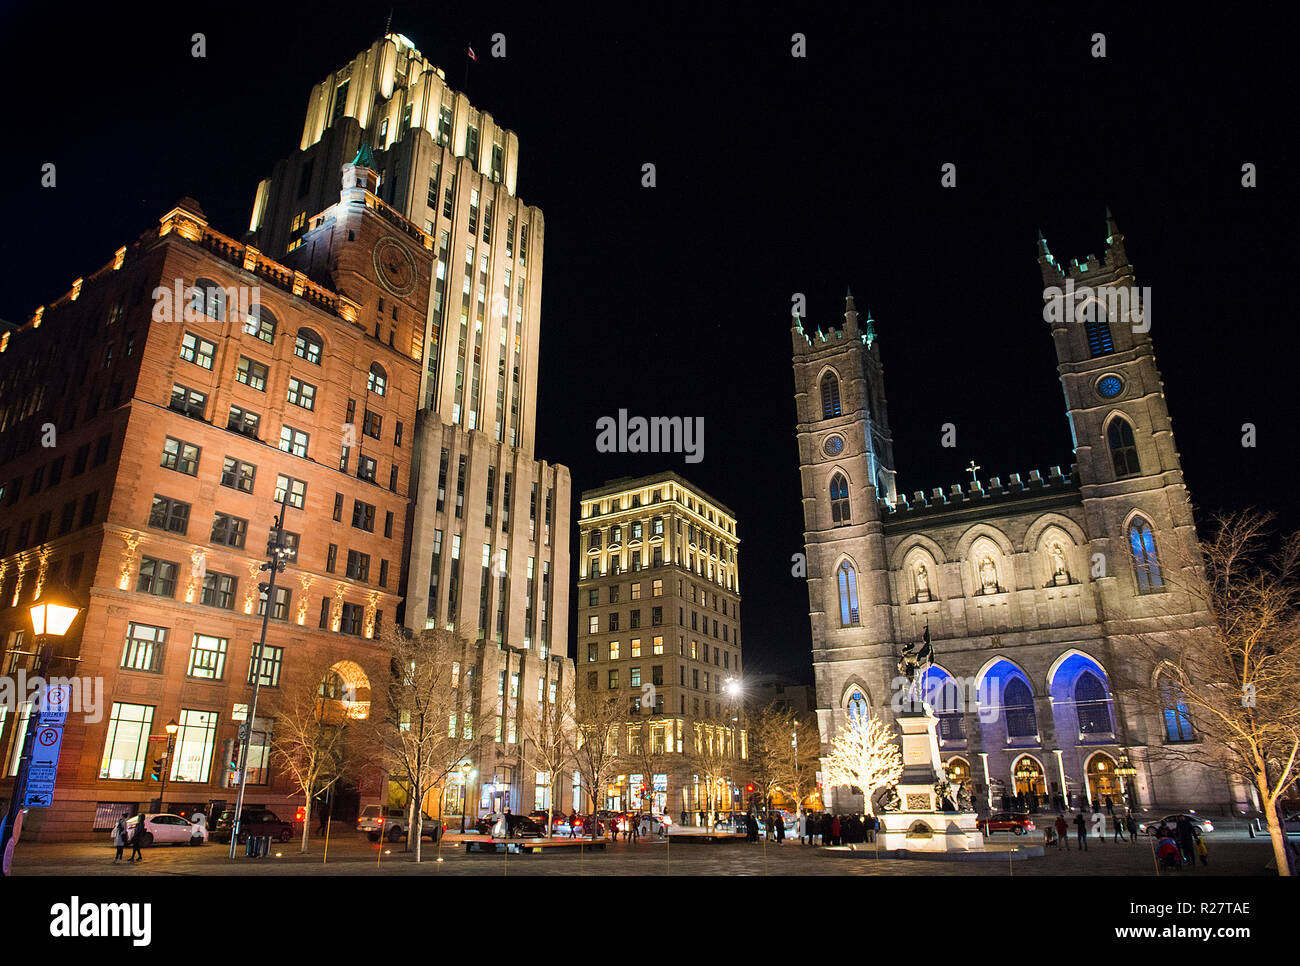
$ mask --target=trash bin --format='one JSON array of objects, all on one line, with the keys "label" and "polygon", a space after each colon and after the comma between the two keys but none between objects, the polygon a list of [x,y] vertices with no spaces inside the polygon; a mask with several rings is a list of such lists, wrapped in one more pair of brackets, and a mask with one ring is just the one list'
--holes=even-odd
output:
[{"label": "trash bin", "polygon": [[257,853],[257,838],[251,835],[246,837],[246,856],[250,858],[256,857]]},{"label": "trash bin", "polygon": [[269,836],[260,836],[248,835],[246,842],[246,855],[251,858],[265,857],[268,853],[270,840]]}]

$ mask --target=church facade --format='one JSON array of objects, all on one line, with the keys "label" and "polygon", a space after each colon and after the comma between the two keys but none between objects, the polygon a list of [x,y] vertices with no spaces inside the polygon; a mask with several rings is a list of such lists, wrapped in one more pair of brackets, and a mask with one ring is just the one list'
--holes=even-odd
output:
[{"label": "church facade", "polygon": [[[826,744],[843,725],[869,713],[893,723],[908,686],[896,669],[901,645],[930,636],[936,657],[923,687],[938,717],[941,757],[952,781],[965,781],[981,808],[996,810],[1017,793],[1043,803],[1126,802],[1134,809],[1247,807],[1247,791],[1226,777],[1195,764],[1172,768],[1155,745],[1197,742],[1172,678],[1137,657],[1138,641],[1174,647],[1182,636],[1205,633],[1211,618],[1190,588],[1199,580],[1193,519],[1142,303],[1121,235],[1109,214],[1105,256],[1057,263],[1040,235],[1038,247],[1046,307],[1075,448],[1075,465],[967,483],[905,494],[898,483],[878,339],[870,316],[861,321],[850,294],[842,327],[808,337],[796,317],[792,338],[815,683],[820,731]],[[860,810],[861,795],[839,787],[827,791],[830,808]],[[1135,682],[1164,688],[1164,706],[1147,707],[1133,695]]]}]

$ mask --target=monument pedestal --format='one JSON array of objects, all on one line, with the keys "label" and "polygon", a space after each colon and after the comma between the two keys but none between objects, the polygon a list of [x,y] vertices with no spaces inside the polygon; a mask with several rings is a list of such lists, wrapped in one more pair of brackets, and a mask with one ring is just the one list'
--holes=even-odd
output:
[{"label": "monument pedestal", "polygon": [[943,812],[934,787],[943,774],[936,733],[938,721],[923,704],[920,708],[905,711],[897,720],[901,735],[903,774],[896,787],[900,802],[899,810],[881,812],[877,839],[882,849],[929,852],[984,851],[984,838],[977,825],[977,815],[973,812]]}]

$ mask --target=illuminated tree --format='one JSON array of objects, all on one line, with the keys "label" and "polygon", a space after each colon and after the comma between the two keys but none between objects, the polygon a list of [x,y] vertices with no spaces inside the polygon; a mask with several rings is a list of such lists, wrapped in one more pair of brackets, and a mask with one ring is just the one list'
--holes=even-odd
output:
[{"label": "illuminated tree", "polygon": [[902,756],[892,729],[874,715],[868,714],[865,721],[858,720],[845,724],[833,739],[831,753],[825,764],[826,783],[830,786],[851,786],[863,793],[867,815],[874,815],[873,795],[878,790],[896,784],[903,774]]}]

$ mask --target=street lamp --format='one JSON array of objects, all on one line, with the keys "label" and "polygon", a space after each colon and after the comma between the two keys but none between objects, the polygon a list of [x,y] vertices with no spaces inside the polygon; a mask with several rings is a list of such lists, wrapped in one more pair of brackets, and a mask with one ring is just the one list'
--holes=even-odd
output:
[{"label": "street lamp", "polygon": [[[56,644],[63,639],[82,609],[80,604],[68,589],[60,586],[52,586],[43,590],[40,596],[29,608],[35,637],[36,651],[30,653],[37,655],[37,676],[43,683],[47,679]],[[34,702],[29,709],[21,756],[4,822],[0,829],[0,875],[9,876],[12,855],[14,826],[25,807],[26,791],[36,733],[42,716],[41,710]],[[43,705],[45,696],[43,691],[39,701]]]},{"label": "street lamp", "polygon": [[460,767],[461,773],[461,832],[464,833],[465,829],[465,816],[467,801],[467,784],[472,767],[469,762],[463,762]]},{"label": "street lamp", "polygon": [[172,768],[174,757],[175,737],[180,727],[175,720],[171,719],[165,727],[168,737],[167,748],[160,776],[160,788],[157,811],[162,812],[164,808],[165,789],[168,778],[168,774]]}]

